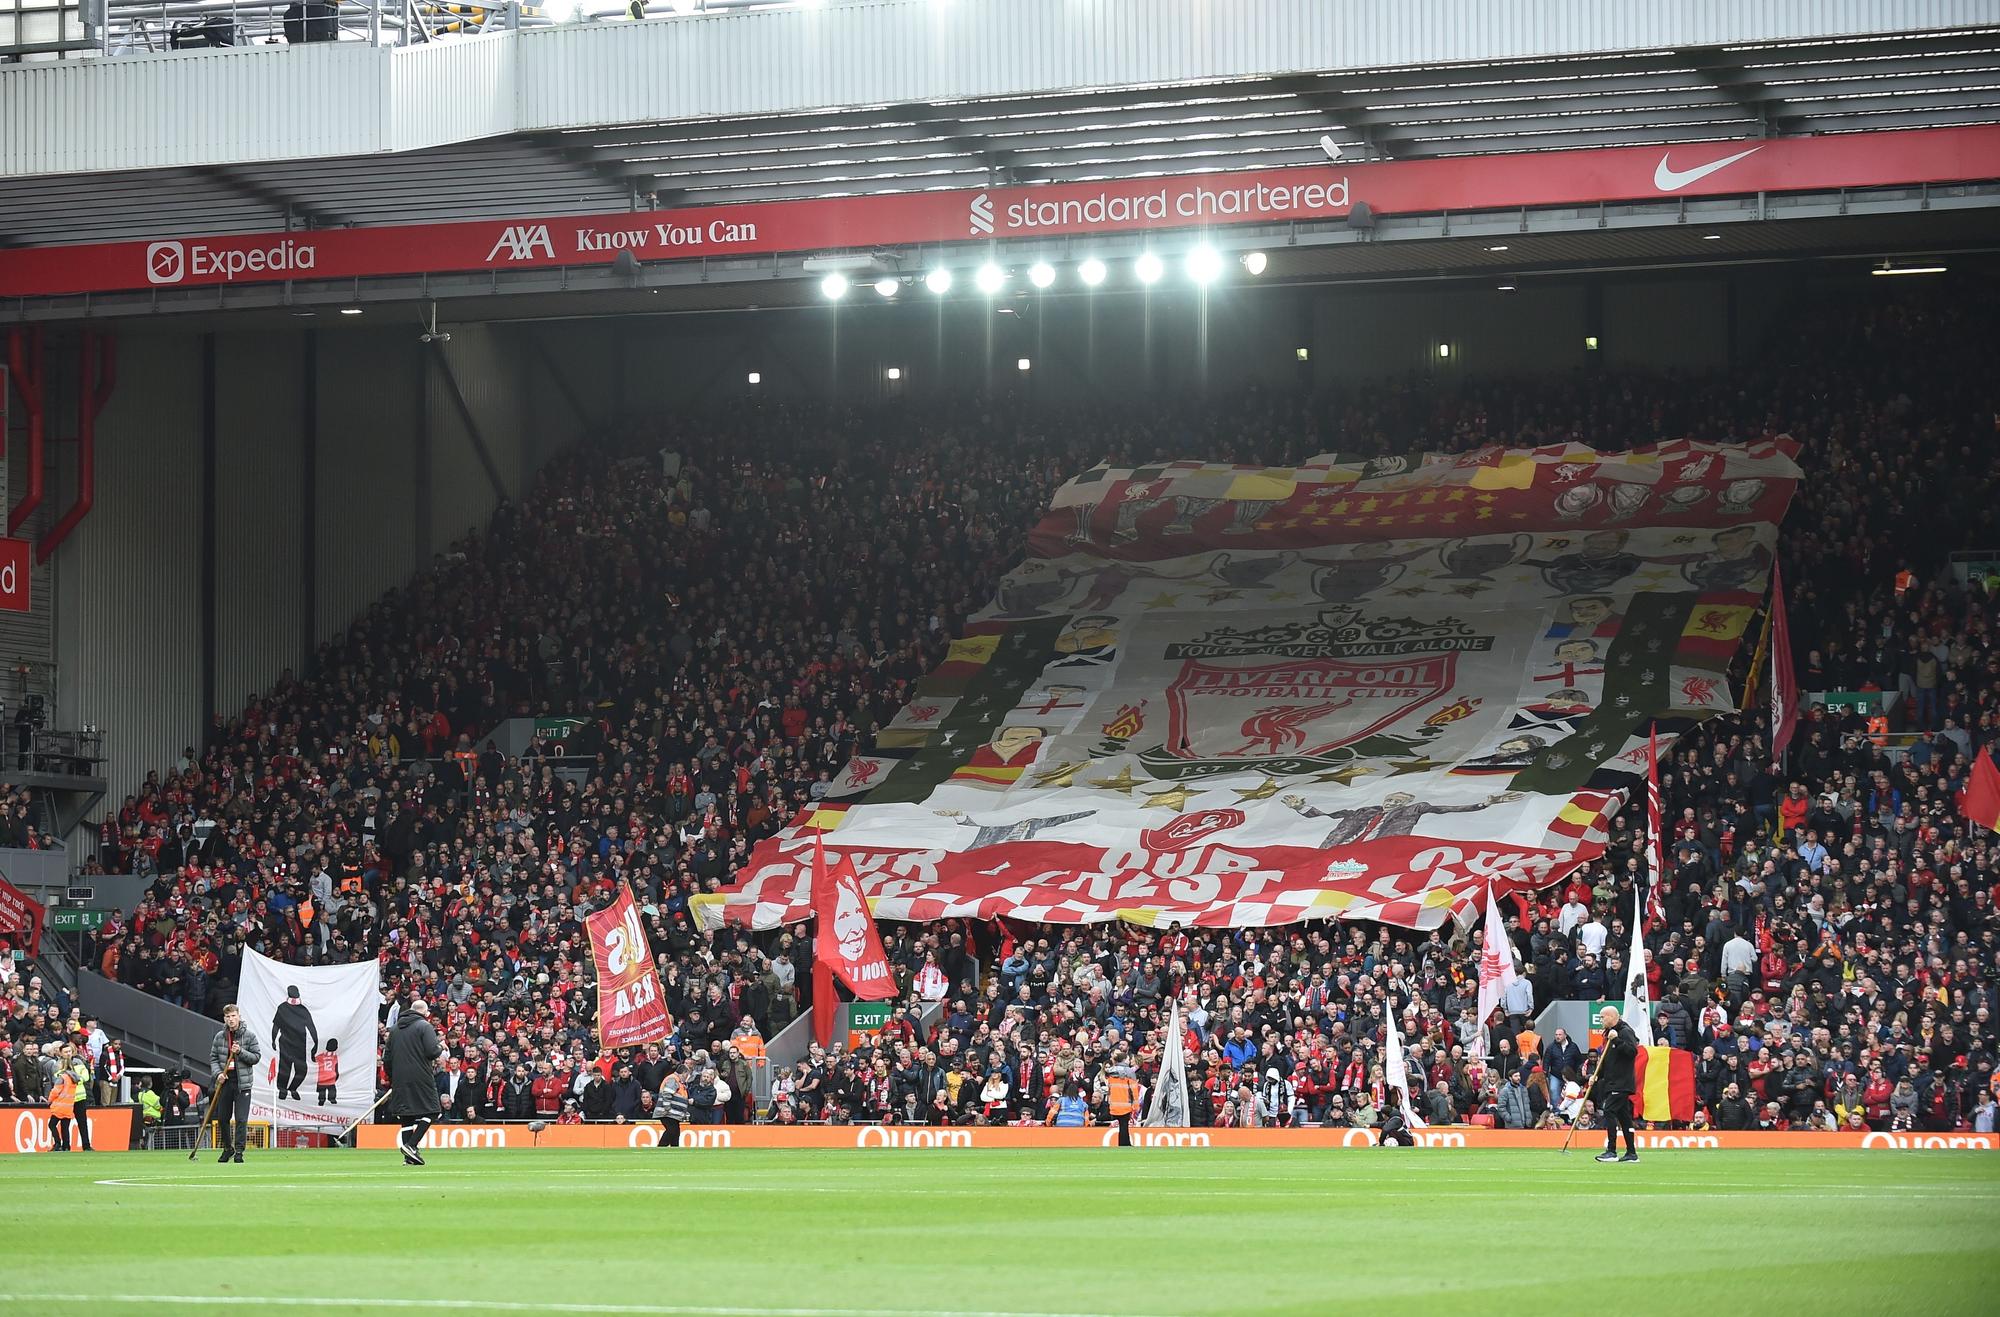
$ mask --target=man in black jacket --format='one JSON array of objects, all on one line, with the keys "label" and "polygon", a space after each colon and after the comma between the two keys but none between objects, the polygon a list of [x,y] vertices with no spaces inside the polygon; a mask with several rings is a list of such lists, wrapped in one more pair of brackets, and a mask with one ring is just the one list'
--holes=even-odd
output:
[{"label": "man in black jacket", "polygon": [[419,997],[400,1012],[390,1032],[386,1051],[392,1102],[401,1122],[400,1143],[405,1165],[424,1166],[419,1149],[424,1134],[442,1113],[434,1068],[444,1052],[437,1034],[429,1019],[429,1004]]},{"label": "man in black jacket", "polygon": [[276,1089],[278,1099],[300,1100],[300,1086],[308,1070],[308,1057],[318,1050],[319,1034],[310,1010],[302,1002],[298,986],[287,986],[287,999],[276,1008],[271,1029],[271,1044],[277,1055]]},{"label": "man in black jacket", "polygon": [[[1630,1026],[1624,1023],[1617,1008],[1606,1006],[1599,1012],[1599,1025],[1604,1035],[1603,1053],[1592,1085],[1591,1094],[1602,1112],[1606,1138],[1606,1150],[1595,1159],[1601,1162],[1637,1162],[1632,1106],[1635,1089],[1634,1069],[1638,1046],[1637,1038]],[[1626,1150],[1622,1158],[1617,1154],[1616,1144],[1622,1129]]]}]

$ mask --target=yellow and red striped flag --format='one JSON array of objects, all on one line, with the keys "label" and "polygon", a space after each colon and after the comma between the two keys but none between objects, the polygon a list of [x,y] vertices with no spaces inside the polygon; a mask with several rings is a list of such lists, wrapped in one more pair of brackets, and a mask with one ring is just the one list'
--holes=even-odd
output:
[{"label": "yellow and red striped flag", "polygon": [[1635,1059],[1634,1076],[1639,1118],[1649,1121],[1689,1121],[1693,1119],[1696,1103],[1693,1055],[1689,1052],[1664,1045],[1640,1047]]}]

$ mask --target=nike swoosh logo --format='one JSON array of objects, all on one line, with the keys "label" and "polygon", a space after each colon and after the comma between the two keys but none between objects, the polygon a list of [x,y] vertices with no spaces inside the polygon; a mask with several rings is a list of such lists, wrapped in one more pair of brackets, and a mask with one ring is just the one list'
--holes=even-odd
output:
[{"label": "nike swoosh logo", "polygon": [[1656,167],[1653,181],[1660,192],[1674,192],[1686,187],[1756,152],[1762,147],[1753,147],[1746,150],[1695,168],[1679,171],[1672,169],[1669,163],[1669,154],[1664,154]]}]

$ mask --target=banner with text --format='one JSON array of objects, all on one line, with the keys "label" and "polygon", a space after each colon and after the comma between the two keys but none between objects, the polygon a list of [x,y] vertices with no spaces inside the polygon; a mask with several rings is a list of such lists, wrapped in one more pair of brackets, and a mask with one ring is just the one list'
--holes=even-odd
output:
[{"label": "banner with text", "polygon": [[663,998],[660,983],[636,905],[628,888],[622,888],[612,905],[587,917],[586,922],[597,977],[598,993],[597,1030],[601,1047],[612,1049],[667,1039],[673,1029]]},{"label": "banner with text", "polygon": [[581,216],[533,217],[238,235],[190,236],[165,232],[144,240],[0,250],[0,296],[7,297],[610,264],[625,253],[646,262],[1340,219],[1364,202],[1377,214],[1434,214],[1708,196],[1905,186],[2000,177],[2000,126],[1979,125],[1802,137],[1300,166],[1277,169],[734,204]]},{"label": "banner with text", "polygon": [[[1113,1146],[1119,1133],[1115,1127],[986,1126],[976,1127],[878,1126],[685,1125],[678,1145],[684,1149],[848,1149],[923,1152],[991,1148],[1083,1149]],[[1991,1152],[2000,1147],[2000,1134],[1938,1133],[1645,1130],[1636,1134],[1638,1147],[1649,1150],[1694,1151],[1753,1149],[1816,1152],[1833,1149]],[[512,1125],[434,1125],[423,1138],[424,1149],[652,1148],[660,1131],[650,1122],[644,1124]],[[1319,1127],[1315,1128],[1141,1128],[1130,1131],[1134,1144],[1140,1148],[1283,1150],[1368,1149],[1377,1145],[1374,1128]],[[1561,1129],[1509,1130],[1456,1126],[1414,1130],[1418,1149],[1562,1148],[1567,1137]],[[393,1148],[398,1128],[391,1124],[361,1125],[356,1142],[361,1149]]]},{"label": "banner with text", "polygon": [[280,963],[254,951],[245,951],[238,1000],[245,1027],[256,1034],[264,1052],[252,1089],[251,1119],[294,1128],[340,1129],[360,1117],[375,1102],[381,993],[379,963],[373,960],[344,965],[300,966]]},{"label": "banner with text", "polygon": [[1616,454],[1573,445],[1350,463],[1327,457],[1282,470],[1182,462],[1129,470],[1098,468],[1065,484],[1030,538],[1030,552],[867,752],[845,765],[828,796],[755,850],[735,887],[694,903],[703,923],[770,927],[807,918],[814,843],[855,866],[875,917],[922,921],[959,917],[1240,927],[1339,917],[1432,928],[1480,891],[1543,887],[1604,848],[1607,822],[1644,774],[1648,728],[1668,733],[1733,708],[1726,671],[1769,573],[1778,526],[1800,474],[1788,438],[1737,446],[1681,442]]}]

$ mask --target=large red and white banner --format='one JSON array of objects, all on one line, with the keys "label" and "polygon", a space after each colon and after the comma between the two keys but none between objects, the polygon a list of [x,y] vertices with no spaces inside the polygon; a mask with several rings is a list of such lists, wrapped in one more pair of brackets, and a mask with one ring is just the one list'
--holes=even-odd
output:
[{"label": "large red and white banner", "polygon": [[665,1040],[674,1029],[664,1002],[660,982],[630,888],[621,888],[618,898],[608,907],[585,918],[597,976],[598,994],[597,1028],[600,1044],[607,1049]]},{"label": "large red and white banner", "polygon": [[158,239],[0,251],[0,297],[609,264],[622,253],[654,261],[1162,230],[1341,218],[1362,202],[1379,214],[1455,213],[1673,198],[1944,183],[2000,177],[2000,126],[1975,126],[1794,138],[1326,165],[1091,182],[737,204],[575,217],[511,217],[475,221],[239,235],[160,235]]},{"label": "large red and white banner", "polygon": [[[1080,1149],[1116,1147],[1117,1128],[857,1126],[684,1126],[681,1131],[682,1149],[834,1149],[922,1151],[1001,1148]],[[1751,1149],[1803,1152],[1827,1150],[1881,1150],[1992,1151],[2000,1147],[2000,1135],[1961,1133],[1698,1131],[1653,1130],[1637,1134],[1638,1146],[1649,1150],[1721,1151]],[[422,1143],[429,1149],[650,1148],[657,1144],[658,1127],[652,1123],[556,1125],[535,1132],[524,1125],[434,1125]],[[1131,1130],[1139,1148],[1294,1150],[1326,1151],[1375,1147],[1376,1131],[1362,1128],[1146,1129]],[[1554,1149],[1564,1146],[1562,1130],[1510,1131],[1471,1127],[1432,1127],[1415,1131],[1419,1149]],[[361,1125],[358,1147],[385,1151],[395,1146],[395,1125]]]},{"label": "large red and white banner", "polygon": [[1732,708],[1726,672],[1770,570],[1778,525],[1800,474],[1788,439],[1734,446],[1685,441],[1614,454],[1577,444],[1352,463],[1324,457],[1284,469],[1181,462],[1129,470],[1101,467],[1066,483],[1029,539],[1029,553],[866,752],[845,765],[826,797],[755,849],[733,888],[693,901],[702,922],[769,928],[809,917],[815,853],[852,861],[875,917],[1250,926],[1339,918],[1433,928],[1480,897],[1547,885],[1603,850],[1609,820],[1643,776],[1653,722],[1670,732]]}]

